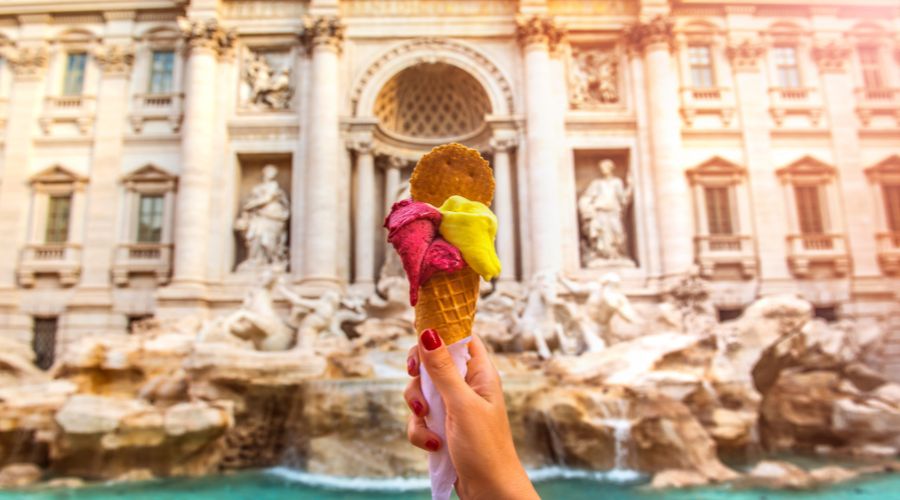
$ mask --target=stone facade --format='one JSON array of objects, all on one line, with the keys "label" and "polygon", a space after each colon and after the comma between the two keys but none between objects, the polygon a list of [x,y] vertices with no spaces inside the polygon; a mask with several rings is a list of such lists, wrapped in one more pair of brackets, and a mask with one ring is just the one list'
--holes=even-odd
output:
[{"label": "stone facade", "polygon": [[[499,285],[513,287],[543,271],[560,271],[579,280],[596,279],[613,270],[622,276],[622,291],[641,300],[655,300],[670,282],[693,268],[710,281],[718,308],[738,310],[763,294],[798,293],[829,316],[897,315],[900,298],[900,8],[891,0],[827,2],[796,0],[788,8],[761,2],[633,0],[506,0],[471,2],[432,0],[155,0],[148,2],[62,0],[54,3],[15,1],[0,6],[0,334],[29,340],[36,325],[54,317],[57,346],[88,333],[124,334],[132,318],[200,313],[211,316],[235,307],[257,277],[238,266],[247,256],[234,224],[266,165],[289,201],[287,272],[297,293],[310,297],[335,288],[372,294],[386,254],[381,221],[418,158],[437,144],[454,141],[480,149],[496,170],[497,192],[493,207],[501,223],[497,246],[504,268]],[[600,174],[595,166],[606,158],[632,194],[622,214],[628,258],[585,264],[577,200]]]}]

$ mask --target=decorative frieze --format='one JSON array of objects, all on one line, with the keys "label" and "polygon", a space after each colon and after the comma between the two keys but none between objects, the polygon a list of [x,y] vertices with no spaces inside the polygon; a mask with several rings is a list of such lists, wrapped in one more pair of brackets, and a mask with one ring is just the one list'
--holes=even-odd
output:
[{"label": "decorative frieze", "polygon": [[373,139],[369,133],[364,136],[354,136],[347,140],[346,145],[348,149],[362,155],[369,155],[373,153],[374,147]]},{"label": "decorative frieze", "polygon": [[236,34],[231,30],[226,30],[220,27],[216,19],[189,20],[185,18],[179,18],[178,23],[185,41],[190,50],[201,49],[210,50],[215,52],[220,55],[227,55],[233,48],[236,38]]},{"label": "decorative frieze", "polygon": [[736,71],[742,71],[746,72],[759,70],[759,62],[765,53],[765,48],[762,44],[749,40],[744,40],[740,42],[731,44],[726,48],[726,53],[731,62],[732,68]]},{"label": "decorative frieze", "polygon": [[340,52],[343,43],[345,27],[340,18],[336,16],[305,16],[303,30],[301,34],[301,39],[306,47],[310,51],[319,46],[330,48],[336,51]]},{"label": "decorative frieze", "polygon": [[626,38],[631,47],[635,50],[641,52],[654,45],[659,45],[664,44],[670,48],[672,47],[674,41],[673,24],[671,20],[662,16],[657,16],[648,22],[636,24],[626,31]]},{"label": "decorative frieze", "polygon": [[42,78],[48,65],[49,55],[46,47],[41,46],[37,47],[7,47],[4,51],[3,56],[8,62],[16,77],[24,79],[37,79]]},{"label": "decorative frieze", "polygon": [[130,75],[134,61],[134,47],[130,45],[105,45],[97,48],[93,54],[95,60],[105,75],[116,76],[126,76]]},{"label": "decorative frieze", "polygon": [[492,137],[489,142],[489,145],[492,151],[497,152],[504,152],[508,153],[518,145],[518,141],[516,137],[512,136],[510,137]]},{"label": "decorative frieze", "polygon": [[832,40],[820,45],[813,46],[811,53],[813,59],[819,67],[820,72],[825,73],[839,73],[844,72],[847,68],[847,63],[852,52],[850,48],[846,45],[837,41]]},{"label": "decorative frieze", "polygon": [[565,38],[565,30],[558,26],[552,18],[544,16],[531,16],[517,18],[517,38],[521,46],[524,47],[534,44],[546,45],[551,51],[555,51]]},{"label": "decorative frieze", "polygon": [[619,102],[618,75],[617,59],[614,51],[610,49],[588,48],[580,48],[574,47],[572,53],[569,75],[569,99],[571,107],[575,109],[589,109]]}]

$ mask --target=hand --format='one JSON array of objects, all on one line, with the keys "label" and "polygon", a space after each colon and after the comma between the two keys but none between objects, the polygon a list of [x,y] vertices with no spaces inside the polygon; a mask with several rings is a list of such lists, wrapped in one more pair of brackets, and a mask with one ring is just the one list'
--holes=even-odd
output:
[{"label": "hand", "polygon": [[[465,380],[460,376],[439,336],[432,330],[426,330],[421,336],[418,344],[410,349],[407,365],[408,371],[413,378],[407,387],[404,396],[413,414],[408,418],[407,435],[412,444],[427,451],[437,451],[442,446],[448,446],[451,459],[458,473],[456,486],[457,494],[464,500],[484,498],[493,500],[508,499],[539,499],[520,462],[511,436],[499,374],[489,359],[485,346],[479,338],[474,336],[468,347],[471,358]],[[428,408],[420,386],[419,371],[420,361],[426,367],[446,407],[446,425],[447,443],[442,443],[439,437],[428,429],[424,418],[428,413]]]}]

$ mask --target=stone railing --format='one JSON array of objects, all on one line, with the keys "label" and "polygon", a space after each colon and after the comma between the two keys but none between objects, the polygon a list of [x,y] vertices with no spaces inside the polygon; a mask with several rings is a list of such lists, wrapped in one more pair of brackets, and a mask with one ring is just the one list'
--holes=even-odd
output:
[{"label": "stone railing", "polygon": [[76,284],[81,274],[81,246],[73,243],[47,243],[45,244],[32,244],[25,247],[22,252],[17,273],[20,284],[25,287],[33,287],[37,275],[57,275],[61,284],[65,286],[71,286]]},{"label": "stone railing", "polygon": [[88,135],[93,124],[96,108],[95,96],[79,95],[72,96],[49,96],[45,98],[43,111],[39,119],[40,126],[44,134],[50,134],[54,125],[63,123],[74,124],[82,135]]},{"label": "stone railing", "polygon": [[879,263],[884,273],[891,275],[900,275],[900,232],[888,232],[876,234],[877,250]]},{"label": "stone railing", "polygon": [[130,122],[135,133],[142,133],[147,122],[167,122],[170,132],[178,132],[183,118],[183,94],[177,93],[164,93],[162,94],[138,94],[134,96],[132,112],[130,116]]},{"label": "stone railing", "polygon": [[161,286],[169,282],[172,265],[172,245],[160,243],[129,243],[119,245],[115,251],[112,273],[114,283],[119,286],[126,286],[133,275],[152,275]]},{"label": "stone railing", "polygon": [[836,276],[845,276],[849,271],[849,258],[845,235],[821,233],[822,234],[793,234],[787,236],[788,256],[788,262],[794,274],[800,278],[809,277],[812,265],[830,268]]},{"label": "stone railing", "polygon": [[726,277],[728,269],[738,272],[732,272],[733,277],[748,279],[755,277],[757,270],[756,256],[753,246],[753,238],[748,235],[699,235],[694,237],[696,259],[700,269],[701,276],[707,278]]},{"label": "stone railing", "polygon": [[855,88],[856,110],[862,124],[865,127],[870,125],[874,116],[887,116],[889,121],[892,118],[896,126],[900,126],[900,89],[892,88]]},{"label": "stone railing", "polygon": [[688,127],[693,126],[698,115],[717,115],[724,126],[729,126],[735,115],[735,102],[732,88],[722,87],[696,88],[692,87],[681,88],[681,113],[684,124]]},{"label": "stone railing", "polygon": [[788,115],[798,115],[807,117],[811,125],[816,126],[820,123],[823,107],[818,90],[811,87],[774,87],[769,89],[770,113],[776,125],[781,126]]}]

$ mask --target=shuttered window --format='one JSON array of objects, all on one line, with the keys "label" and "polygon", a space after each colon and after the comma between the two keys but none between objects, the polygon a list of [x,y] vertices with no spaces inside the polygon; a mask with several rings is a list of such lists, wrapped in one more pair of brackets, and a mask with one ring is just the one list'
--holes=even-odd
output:
[{"label": "shuttered window", "polygon": [[871,46],[863,46],[858,48],[858,53],[861,67],[864,84],[867,89],[880,89],[884,88],[884,83],[882,76],[881,68],[879,64],[878,51],[877,47]]},{"label": "shuttered window", "polygon": [[825,229],[824,220],[821,203],[821,190],[819,186],[794,186],[800,230],[801,234],[807,235],[816,234],[825,234]]},{"label": "shuttered window", "polygon": [[706,210],[709,232],[710,235],[730,235],[734,234],[734,227],[732,219],[731,200],[729,187],[704,187],[706,203]]},{"label": "shuttered window", "polygon": [[71,195],[64,195],[60,196],[50,196],[48,202],[47,217],[45,229],[45,243],[64,243],[68,241],[69,231],[69,224],[71,205]]},{"label": "shuttered window", "polygon": [[882,186],[886,213],[886,218],[889,231],[893,233],[900,233],[900,184],[886,184]]}]

